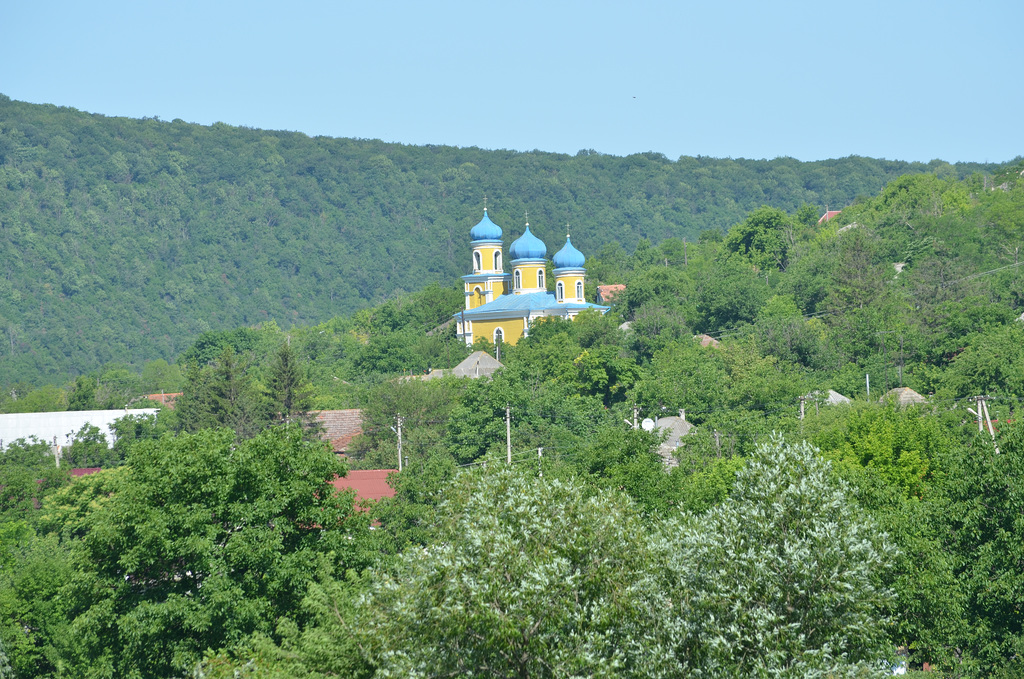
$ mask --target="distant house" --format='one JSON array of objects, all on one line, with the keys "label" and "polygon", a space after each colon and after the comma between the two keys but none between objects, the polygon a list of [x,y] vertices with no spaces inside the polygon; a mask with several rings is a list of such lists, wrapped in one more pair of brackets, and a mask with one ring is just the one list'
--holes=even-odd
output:
[{"label": "distant house", "polygon": [[362,433],[362,411],[358,409],[344,409],[340,410],[324,410],[316,413],[316,421],[323,427],[322,438],[330,443],[332,450],[336,453],[342,453],[347,452],[348,446],[354,438]]},{"label": "distant house", "polygon": [[852,403],[851,399],[833,390],[830,389],[824,392],[816,391],[807,394],[806,399],[826,405],[839,405]]},{"label": "distant house", "polygon": [[596,299],[599,304],[605,304],[613,302],[615,299],[625,291],[626,286],[622,284],[613,284],[609,285],[601,285],[597,286],[597,294]]},{"label": "distant house", "polygon": [[659,445],[659,454],[662,458],[666,467],[671,468],[677,466],[678,462],[675,457],[675,452],[683,440],[695,427],[685,419],[685,412],[681,410],[679,416],[671,416],[659,418],[655,423],[655,429],[667,434],[666,440]]},{"label": "distant house", "polygon": [[397,473],[396,469],[386,469],[382,470],[350,470],[345,477],[337,477],[331,484],[338,490],[355,489],[357,502],[365,500],[375,501],[384,498],[394,497],[396,491],[387,482],[387,477],[392,473]]},{"label": "distant house", "polygon": [[694,339],[699,340],[703,347],[709,347],[707,346],[717,347],[720,345],[720,341],[706,334],[694,335]]},{"label": "distant house", "polygon": [[830,210],[826,211],[818,221],[817,224],[820,225],[827,222],[833,218],[839,215],[841,211],[837,210]]},{"label": "distant house", "polygon": [[453,369],[435,369],[424,375],[407,377],[402,379],[415,379],[426,380],[437,379],[445,376],[466,377],[473,379],[484,377],[491,377],[495,371],[505,366],[487,353],[482,351],[475,351]]},{"label": "distant house", "polygon": [[881,402],[893,401],[900,406],[906,406],[927,403],[927,399],[919,393],[908,387],[901,387],[892,389],[885,393],[879,400]]},{"label": "distant house", "polygon": [[178,397],[182,396],[182,391],[177,393],[159,393],[146,395],[146,399],[159,403],[170,409],[174,410],[174,403]]}]

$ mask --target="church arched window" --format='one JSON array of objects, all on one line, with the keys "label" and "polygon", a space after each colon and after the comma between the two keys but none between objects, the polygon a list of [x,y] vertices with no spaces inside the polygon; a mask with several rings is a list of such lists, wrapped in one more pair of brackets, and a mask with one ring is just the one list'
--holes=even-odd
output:
[{"label": "church arched window", "polygon": [[537,288],[545,288],[544,275],[544,270],[540,268],[537,272]]},{"label": "church arched window", "polygon": [[497,327],[494,331],[494,337],[493,335],[494,344],[498,344],[503,342],[503,331],[501,327]]},{"label": "church arched window", "polygon": [[582,300],[584,297],[584,287],[582,281],[576,281],[576,295],[577,299]]},{"label": "church arched window", "polygon": [[564,292],[565,294],[564,284],[561,280],[556,283],[556,300],[560,302],[564,300]]},{"label": "church arched window", "polygon": [[514,288],[518,290],[522,287],[522,280],[521,271],[517,268],[514,273]]},{"label": "church arched window", "polygon": [[499,271],[502,269],[501,256],[501,251],[495,251],[493,257],[494,263],[493,261],[493,266],[494,270]]},{"label": "church arched window", "polygon": [[474,251],[474,270],[478,271],[482,269],[482,257],[480,251]]}]

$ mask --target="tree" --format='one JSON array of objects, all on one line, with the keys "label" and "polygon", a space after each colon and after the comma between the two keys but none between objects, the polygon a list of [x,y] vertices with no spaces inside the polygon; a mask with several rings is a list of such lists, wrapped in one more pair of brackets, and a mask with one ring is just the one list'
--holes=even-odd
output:
[{"label": "tree", "polygon": [[641,573],[649,566],[650,552],[645,546],[643,525],[629,503],[616,493],[588,493],[582,485],[503,468],[462,475],[450,490],[441,515],[447,517],[440,539],[426,549],[415,548],[403,555],[393,573],[381,573],[371,595],[363,599],[361,614],[373,628],[363,628],[380,676],[607,677],[656,675],[662,655],[651,650]]},{"label": "tree", "polygon": [[726,235],[724,246],[726,250],[742,255],[763,271],[771,268],[785,270],[788,262],[788,249],[793,244],[792,237],[793,223],[789,216],[781,210],[765,205],[752,212],[744,222],[734,225]]},{"label": "tree", "polygon": [[280,427],[239,442],[228,429],[141,442],[133,448],[126,467],[111,479],[117,484],[112,496],[85,518],[86,528],[77,553],[87,576],[80,578],[72,599],[85,602],[76,610],[71,631],[78,642],[66,660],[79,671],[129,677],[168,676],[190,671],[206,649],[236,644],[254,632],[272,634],[279,617],[296,615],[308,584],[315,578],[340,575],[346,567],[362,568],[367,565],[368,520],[352,508],[352,494],[337,495],[329,482],[346,469],[323,444],[304,441],[298,427]]},{"label": "tree", "polygon": [[181,427],[186,431],[195,432],[205,428],[229,427],[242,437],[252,437],[269,422],[269,414],[264,396],[250,374],[246,363],[236,354],[231,346],[226,346],[215,363],[205,367],[190,362],[187,372],[183,394],[176,402],[177,417]]},{"label": "tree", "polygon": [[20,439],[10,443],[0,451],[0,520],[17,520],[36,515],[38,504],[46,496],[69,482],[69,466],[57,467],[49,444],[33,438],[29,441]]},{"label": "tree", "polygon": [[268,386],[271,412],[284,423],[299,422],[308,430],[315,424],[315,419],[310,412],[312,406],[313,392],[305,369],[292,349],[289,342],[285,342],[278,350],[271,365]]},{"label": "tree", "polygon": [[778,435],[769,443],[759,446],[754,456],[738,473],[730,499],[701,516],[686,515],[665,525],[663,549],[667,551],[669,582],[675,613],[690,624],[674,655],[682,666],[703,676],[837,676],[882,674],[879,662],[893,652],[886,634],[886,611],[892,604],[891,593],[880,585],[895,552],[871,520],[856,508],[844,483],[835,479],[829,464],[821,460],[807,443],[788,444]]},{"label": "tree", "polygon": [[957,449],[951,458],[945,485],[949,503],[941,515],[946,546],[953,559],[955,577],[964,596],[965,637],[954,641],[968,670],[985,676],[1008,666],[1018,676],[1024,664],[1024,621],[1020,613],[1024,605],[1024,574],[1020,566],[1024,557],[1022,509],[1024,505],[1024,426],[1018,423],[1005,427],[998,438],[999,454],[995,450],[990,439],[981,433],[970,444]]}]

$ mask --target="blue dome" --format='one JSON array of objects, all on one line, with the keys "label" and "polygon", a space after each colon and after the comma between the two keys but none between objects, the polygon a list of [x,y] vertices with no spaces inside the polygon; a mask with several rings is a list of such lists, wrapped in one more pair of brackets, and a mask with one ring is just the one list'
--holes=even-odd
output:
[{"label": "blue dome", "polygon": [[518,260],[533,260],[544,259],[546,252],[546,247],[544,243],[530,232],[528,224],[524,234],[512,243],[509,250],[509,255],[513,261]]},{"label": "blue dome", "polygon": [[490,220],[485,207],[483,217],[480,222],[471,229],[470,235],[472,241],[490,241],[502,239],[502,231],[500,227]]},{"label": "blue dome", "polygon": [[556,253],[553,258],[553,264],[555,269],[576,269],[583,268],[585,261],[584,255],[573,246],[569,237],[567,236],[566,243],[563,248]]}]

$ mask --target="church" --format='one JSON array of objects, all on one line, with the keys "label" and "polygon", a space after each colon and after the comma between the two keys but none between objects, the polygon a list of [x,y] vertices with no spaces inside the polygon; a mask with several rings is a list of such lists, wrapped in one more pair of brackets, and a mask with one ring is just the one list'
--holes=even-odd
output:
[{"label": "church", "polygon": [[509,252],[511,274],[504,272],[502,229],[490,219],[485,208],[483,218],[470,232],[472,256],[472,273],[464,276],[466,303],[465,310],[456,313],[457,335],[471,346],[476,339],[485,338],[490,342],[515,344],[521,337],[528,336],[531,323],[538,318],[556,316],[571,319],[587,308],[604,314],[610,307],[587,303],[584,298],[585,272],[583,254],[573,246],[567,234],[565,245],[552,258],[555,283],[553,292],[547,290],[546,273],[546,245],[531,233],[527,222],[524,233],[510,245]]}]

